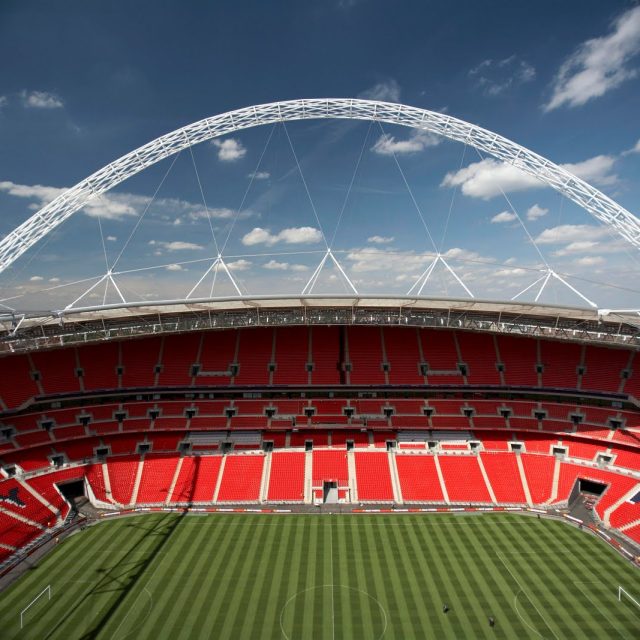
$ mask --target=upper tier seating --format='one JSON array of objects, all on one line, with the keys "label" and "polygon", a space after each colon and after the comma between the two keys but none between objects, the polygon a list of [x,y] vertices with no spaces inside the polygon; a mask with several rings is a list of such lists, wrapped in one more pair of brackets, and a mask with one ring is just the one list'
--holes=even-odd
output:
[{"label": "upper tier seating", "polygon": [[208,332],[203,335],[198,374],[196,378],[196,384],[210,386],[229,385],[231,381],[230,365],[235,361],[236,346],[239,333],[233,330],[219,330],[221,331]]},{"label": "upper tier seating", "polygon": [[420,342],[424,361],[428,366],[427,377],[428,383],[432,385],[457,384],[463,384],[464,380],[458,368],[459,360],[453,332],[428,329],[424,329],[419,332]]},{"label": "upper tier seating", "polygon": [[549,342],[543,340],[539,342],[541,355],[541,364],[543,365],[542,378],[542,386],[547,387],[570,388],[576,388],[578,381],[578,367],[580,363],[581,346],[577,344],[557,342]]},{"label": "upper tier seating", "polygon": [[269,328],[240,329],[240,343],[238,361],[240,369],[238,374],[235,378],[235,385],[267,385],[269,381],[269,365],[272,360],[274,330]]},{"label": "upper tier seating", "polygon": [[307,367],[309,352],[308,348],[309,342],[309,333],[307,327],[280,327],[275,330],[275,366],[273,374],[273,384],[306,385],[308,382],[309,374]]},{"label": "upper tier seating", "polygon": [[311,335],[311,360],[313,364],[312,379],[312,385],[339,385],[341,380],[340,371],[341,358],[340,345],[340,328],[332,326],[327,327],[321,326],[315,326],[310,329]]},{"label": "upper tier seating", "polygon": [[383,359],[382,348],[382,329],[378,327],[349,327],[347,331],[348,338],[349,360],[351,364],[351,371],[350,376],[351,384],[366,385],[385,384],[385,376],[382,366]]},{"label": "upper tier seating", "polygon": [[390,364],[389,377],[389,383],[397,385],[402,384],[419,385],[424,383],[424,378],[419,371],[420,356],[417,330],[413,328],[407,328],[391,329],[386,327],[383,331],[387,362]]},{"label": "upper tier seating", "polygon": [[158,362],[160,369],[157,382],[158,386],[190,386],[192,378],[192,368],[196,361],[201,339],[200,334],[184,334],[175,336],[166,336],[163,341],[162,348],[162,360]]},{"label": "upper tier seating", "polygon": [[121,388],[150,387],[155,385],[155,367],[159,364],[161,347],[161,339],[157,337],[148,338],[125,341],[121,342],[121,361],[123,368],[121,383]]},{"label": "upper tier seating", "polygon": [[527,386],[534,387],[538,385],[538,377],[535,366],[537,362],[537,340],[531,339],[500,335],[496,338],[501,360],[504,365],[504,376],[506,385],[521,386]]},{"label": "upper tier seating", "polygon": [[500,385],[500,376],[496,364],[496,353],[494,343],[493,336],[473,333],[469,332],[457,332],[457,338],[461,353],[463,362],[468,365],[467,380],[469,384]]}]

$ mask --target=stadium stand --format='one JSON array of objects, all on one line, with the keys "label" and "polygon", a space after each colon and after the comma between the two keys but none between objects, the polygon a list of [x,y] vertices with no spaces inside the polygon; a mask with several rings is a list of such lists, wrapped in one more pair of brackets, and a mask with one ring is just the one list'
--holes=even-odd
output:
[{"label": "stadium stand", "polygon": [[296,502],[302,502],[304,498],[305,460],[305,454],[301,452],[290,452],[282,451],[272,453],[269,481],[269,485],[267,497],[269,501]]},{"label": "stadium stand", "polygon": [[264,457],[260,455],[230,455],[226,457],[217,499],[220,502],[256,502],[259,497],[264,461]]},{"label": "stadium stand", "polygon": [[360,452],[354,454],[357,484],[358,500],[363,501],[394,502],[394,497],[389,466],[388,454],[383,452]]}]

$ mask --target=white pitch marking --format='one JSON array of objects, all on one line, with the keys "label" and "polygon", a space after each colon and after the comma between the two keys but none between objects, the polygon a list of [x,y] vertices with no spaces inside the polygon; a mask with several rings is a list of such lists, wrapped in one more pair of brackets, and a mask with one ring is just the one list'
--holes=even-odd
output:
[{"label": "white pitch marking", "polygon": [[518,579],[510,569],[505,561],[502,557],[499,551],[496,554],[508,572],[515,581],[520,589],[527,597],[533,606],[540,617],[551,632],[556,640],[560,640],[556,634],[538,608],[533,599],[529,597],[527,593]]}]

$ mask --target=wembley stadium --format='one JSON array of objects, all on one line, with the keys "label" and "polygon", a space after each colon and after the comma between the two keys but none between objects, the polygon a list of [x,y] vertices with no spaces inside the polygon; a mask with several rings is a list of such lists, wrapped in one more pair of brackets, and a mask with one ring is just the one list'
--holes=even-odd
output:
[{"label": "wembley stadium", "polygon": [[[190,637],[378,638],[443,637],[634,637],[639,628],[640,488],[640,330],[637,311],[601,307],[570,278],[544,263],[516,295],[475,297],[449,254],[434,249],[409,290],[368,291],[353,277],[342,254],[327,241],[297,291],[251,291],[240,284],[222,244],[200,271],[187,295],[130,296],[122,285],[129,273],[111,264],[94,278],[80,279],[63,304],[8,291],[0,313],[0,589],[0,616],[5,638]],[[71,216],[133,176],[200,143],[251,128],[304,121],[343,120],[404,127],[464,144],[541,182],[600,223],[635,251],[640,244],[640,221],[611,198],[561,166],[493,132],[445,114],[394,103],[353,98],[286,101],[248,107],[195,122],[135,149],[55,197],[0,241],[0,271],[9,270]],[[439,266],[459,286],[456,295],[427,295],[426,286]],[[316,285],[326,267],[334,270],[344,289],[318,293]],[[572,304],[543,302],[542,293],[554,284],[573,295]],[[217,276],[230,286],[222,295],[213,290]],[[198,286],[214,278],[208,295]]]}]

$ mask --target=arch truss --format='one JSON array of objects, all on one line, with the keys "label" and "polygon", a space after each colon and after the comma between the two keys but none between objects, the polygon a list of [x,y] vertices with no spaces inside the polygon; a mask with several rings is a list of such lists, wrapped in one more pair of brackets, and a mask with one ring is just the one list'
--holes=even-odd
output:
[{"label": "arch truss", "polygon": [[[471,146],[536,178],[565,196],[612,229],[635,247],[640,249],[640,220],[600,191],[558,165],[528,149],[493,132],[449,115],[401,104],[359,99],[300,99],[252,106],[220,114],[198,121],[159,137],[110,163],[66,191],[39,210],[0,241],[0,274],[31,247],[86,204],[131,177],[156,163],[196,144],[252,127],[282,122],[318,119],[345,119],[369,121],[403,126],[439,135]],[[434,263],[413,287],[422,289],[432,270]],[[229,270],[220,256],[211,268]],[[107,273],[100,282],[108,280],[117,288],[111,273]],[[337,261],[328,251],[318,270],[328,260]],[[351,287],[355,289],[338,263],[339,269]],[[313,277],[305,289],[312,287],[315,281]],[[553,273],[543,282],[543,288]]]}]

